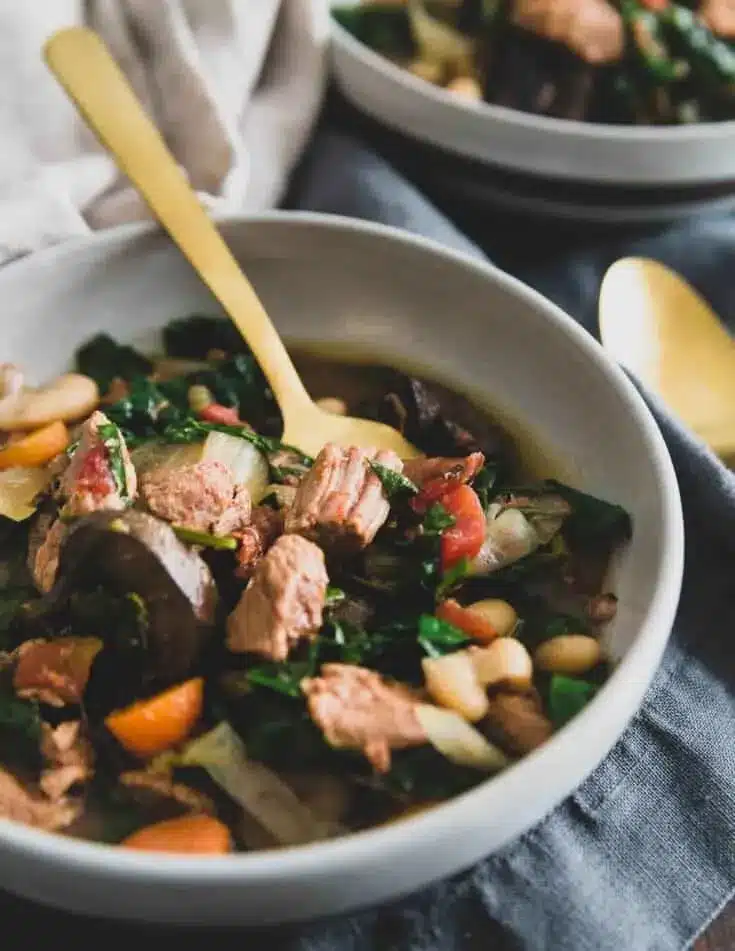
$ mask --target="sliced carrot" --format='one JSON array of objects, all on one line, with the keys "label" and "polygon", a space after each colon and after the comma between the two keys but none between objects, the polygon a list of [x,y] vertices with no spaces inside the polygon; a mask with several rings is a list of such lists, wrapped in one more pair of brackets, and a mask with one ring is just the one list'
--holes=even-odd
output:
[{"label": "sliced carrot", "polygon": [[112,713],[105,719],[105,725],[125,749],[141,758],[149,757],[165,751],[186,739],[201,715],[203,700],[203,678],[194,678],[167,690],[151,698],[137,702],[127,708]]},{"label": "sliced carrot", "polygon": [[69,443],[69,436],[68,431],[64,423],[60,421],[55,421],[11,443],[0,451],[0,470],[18,467],[23,468],[31,468],[38,467],[43,465],[65,450]]},{"label": "sliced carrot", "polygon": [[229,830],[223,823],[213,817],[202,814],[193,814],[162,821],[145,827],[132,834],[122,841],[121,846],[125,848],[146,851],[165,852],[185,854],[224,854],[231,851],[232,843]]},{"label": "sliced carrot", "polygon": [[437,606],[435,615],[442,620],[458,628],[470,637],[483,642],[489,642],[497,638],[498,633],[492,624],[479,612],[463,606],[453,599],[447,599]]}]

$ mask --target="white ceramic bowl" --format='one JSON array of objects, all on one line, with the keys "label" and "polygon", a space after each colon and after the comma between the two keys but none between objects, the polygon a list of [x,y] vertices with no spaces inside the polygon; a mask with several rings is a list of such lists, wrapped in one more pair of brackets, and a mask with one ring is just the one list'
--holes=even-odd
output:
[{"label": "white ceramic bowl", "polygon": [[[617,566],[614,583],[621,603],[609,640],[619,667],[586,710],[534,754],[476,789],[416,818],[319,845],[272,852],[204,859],[138,854],[43,833],[6,821],[0,823],[0,887],[77,912],[170,922],[224,924],[278,922],[340,912],[398,896],[470,865],[528,828],[571,792],[604,757],[638,707],[663,653],[678,602],[683,562],[683,526],[677,484],[661,434],[634,388],[593,339],[551,303],[499,270],[398,231],[329,216],[276,214],[251,220],[229,220],[222,229],[283,333],[294,340],[351,344],[388,362],[405,360],[477,394],[527,426],[573,468],[578,485],[622,504],[633,514],[634,538]],[[128,342],[149,345],[171,317],[214,310],[210,296],[169,241],[151,226],[129,226],[40,253],[0,271],[3,359],[21,362],[42,378],[64,369],[75,346],[103,329]]]},{"label": "white ceramic bowl", "polygon": [[494,105],[469,102],[413,76],[360,42],[333,20],[332,35],[332,62],[337,81],[346,98],[369,116],[406,135],[470,159],[517,172],[554,179],[620,186],[681,186],[735,184],[735,121],[674,127],[635,127],[595,124],[538,116]]}]

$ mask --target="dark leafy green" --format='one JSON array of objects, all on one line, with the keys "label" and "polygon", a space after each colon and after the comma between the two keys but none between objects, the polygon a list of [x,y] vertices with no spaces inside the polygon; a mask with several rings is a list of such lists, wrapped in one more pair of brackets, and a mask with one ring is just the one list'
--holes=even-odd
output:
[{"label": "dark leafy green", "polygon": [[550,681],[548,696],[549,713],[552,721],[557,728],[561,727],[579,713],[594,696],[599,688],[594,684],[582,679],[558,675],[553,675]]},{"label": "dark leafy green", "polygon": [[129,393],[120,400],[106,408],[106,416],[120,428],[128,446],[132,447],[148,440],[159,437],[168,427],[180,422],[186,418],[186,410],[181,406],[176,406],[157,384],[143,377],[136,377],[130,381]]},{"label": "dark leafy green", "polygon": [[567,501],[573,510],[564,522],[563,533],[569,543],[591,548],[606,547],[613,547],[629,540],[632,534],[632,521],[628,512],[619,505],[595,497],[554,480],[544,480],[543,491],[552,491]]},{"label": "dark leafy green", "polygon": [[391,769],[388,775],[375,779],[386,791],[399,798],[416,799],[422,801],[443,800],[459,794],[475,785],[478,779],[477,771],[451,763],[429,745],[410,749],[393,751]]},{"label": "dark leafy green", "polygon": [[426,512],[421,523],[422,532],[424,536],[439,536],[445,529],[454,525],[456,520],[446,509],[440,502],[436,502]]},{"label": "dark leafy green", "polygon": [[496,465],[489,464],[484,466],[473,480],[472,486],[479,498],[483,509],[487,510],[491,502],[496,489],[498,478],[498,470]]},{"label": "dark leafy green", "polygon": [[117,343],[112,337],[103,333],[94,337],[79,349],[76,355],[76,366],[79,372],[91,377],[96,381],[102,393],[107,392],[113,380],[119,378],[128,381],[140,376],[145,376],[151,372],[153,365],[151,361],[130,346]]},{"label": "dark leafy green", "polygon": [[36,702],[23,700],[15,696],[9,684],[1,684],[0,689],[0,745],[3,751],[3,756],[22,766],[37,769],[41,766],[40,746],[42,735],[42,722]]},{"label": "dark leafy green", "polygon": [[0,591],[0,650],[7,650],[13,646],[12,631],[15,624],[21,616],[25,605],[38,597],[36,590],[29,584],[15,584]]},{"label": "dark leafy green", "polygon": [[436,590],[436,596],[437,600],[441,600],[445,598],[467,578],[471,571],[471,563],[468,558],[462,557],[456,562],[446,571],[442,575]]},{"label": "dark leafy green", "polygon": [[168,356],[186,359],[206,359],[211,351],[217,350],[229,355],[247,353],[247,346],[233,322],[229,318],[200,315],[192,315],[171,321],[165,328],[163,334],[165,352]]},{"label": "dark leafy green", "polygon": [[395,471],[374,461],[370,461],[370,466],[380,480],[386,497],[391,502],[397,498],[418,494],[418,488],[415,484],[401,473]]}]

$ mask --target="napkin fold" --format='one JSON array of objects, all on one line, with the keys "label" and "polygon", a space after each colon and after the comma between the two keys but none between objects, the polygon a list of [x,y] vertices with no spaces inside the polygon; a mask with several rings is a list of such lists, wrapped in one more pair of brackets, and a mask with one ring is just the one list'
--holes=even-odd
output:
[{"label": "napkin fold", "polygon": [[59,0],[24,3],[0,0],[0,233],[0,263],[64,239],[128,221],[149,217],[148,211],[77,116],[65,94],[40,58],[42,45],[55,30],[83,23],[95,29],[108,45],[205,204],[217,211],[258,212],[272,207],[280,201],[290,173],[306,145],[320,106],[325,82],[328,9],[326,0]]}]

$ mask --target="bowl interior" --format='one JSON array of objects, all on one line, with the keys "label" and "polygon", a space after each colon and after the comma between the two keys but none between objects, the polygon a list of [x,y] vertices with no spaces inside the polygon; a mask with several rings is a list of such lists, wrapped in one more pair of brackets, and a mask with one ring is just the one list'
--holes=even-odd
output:
[{"label": "bowl interior", "polygon": [[[453,386],[500,413],[537,454],[553,463],[555,472],[581,488],[626,506],[636,524],[633,542],[614,568],[621,609],[609,632],[612,655],[619,659],[633,642],[656,591],[662,552],[665,497],[648,434],[630,409],[628,393],[614,386],[602,352],[583,334],[551,317],[538,297],[498,274],[493,278],[406,242],[382,240],[368,231],[269,222],[227,228],[233,246],[283,335],[309,346],[325,343],[352,356],[416,369]],[[100,330],[145,348],[156,347],[159,329],[173,317],[218,310],[208,293],[176,250],[157,232],[134,239],[103,243],[71,258],[74,266],[56,266],[48,259],[42,280],[24,281],[23,265],[4,279],[4,356],[25,366],[38,381],[67,368],[75,347]]]}]

